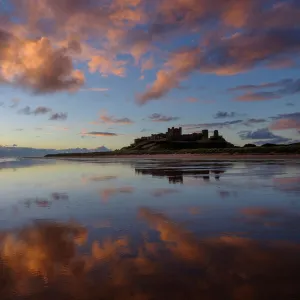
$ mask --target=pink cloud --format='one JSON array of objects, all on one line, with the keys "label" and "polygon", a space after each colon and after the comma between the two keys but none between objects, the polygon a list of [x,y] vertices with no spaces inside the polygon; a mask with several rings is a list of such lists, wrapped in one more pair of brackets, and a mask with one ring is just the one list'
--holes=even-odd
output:
[{"label": "pink cloud", "polygon": [[270,127],[271,130],[281,130],[296,129],[300,129],[300,120],[295,119],[283,118],[284,119],[280,119],[273,122]]}]

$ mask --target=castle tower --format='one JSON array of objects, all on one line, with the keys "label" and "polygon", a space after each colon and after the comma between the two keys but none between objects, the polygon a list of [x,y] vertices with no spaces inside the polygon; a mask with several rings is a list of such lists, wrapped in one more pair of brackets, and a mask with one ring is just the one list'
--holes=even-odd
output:
[{"label": "castle tower", "polygon": [[214,130],[214,138],[218,138],[219,137],[219,133],[218,130]]},{"label": "castle tower", "polygon": [[209,138],[209,134],[208,130],[204,129],[206,130],[202,130],[203,138],[205,140],[207,140]]}]

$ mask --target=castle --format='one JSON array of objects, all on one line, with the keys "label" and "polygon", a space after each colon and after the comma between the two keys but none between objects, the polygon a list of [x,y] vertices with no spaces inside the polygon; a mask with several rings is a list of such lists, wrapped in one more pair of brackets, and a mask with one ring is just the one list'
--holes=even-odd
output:
[{"label": "castle", "polygon": [[209,131],[206,129],[199,133],[185,134],[182,133],[182,127],[176,128],[172,127],[167,129],[169,130],[165,133],[153,134],[151,136],[143,137],[134,140],[135,144],[146,141],[168,141],[189,142],[201,142],[214,141],[222,139],[222,138],[219,134],[218,130],[215,130],[213,136],[209,137]]}]

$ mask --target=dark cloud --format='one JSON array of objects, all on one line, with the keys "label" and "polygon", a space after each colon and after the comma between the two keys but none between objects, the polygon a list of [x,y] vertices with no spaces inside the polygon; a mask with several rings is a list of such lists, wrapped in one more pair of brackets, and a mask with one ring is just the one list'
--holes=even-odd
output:
[{"label": "dark cloud", "polygon": [[192,124],[188,124],[180,125],[184,128],[188,130],[202,129],[209,128],[207,129],[214,128],[220,128],[229,127],[235,125],[241,125],[245,122],[242,120],[236,120],[232,121],[218,122],[208,123]]},{"label": "dark cloud", "polygon": [[261,118],[259,119],[255,118],[251,118],[247,120],[243,123],[245,124],[243,125],[250,126],[257,124],[265,123],[268,121],[265,119]]},{"label": "dark cloud", "polygon": [[55,113],[51,115],[49,119],[49,120],[56,121],[63,121],[67,119],[68,118],[68,114],[66,113]]},{"label": "dark cloud", "polygon": [[216,119],[229,118],[233,118],[238,116],[239,115],[235,112],[231,112],[219,111],[219,113],[218,111],[214,117]]},{"label": "dark cloud", "polygon": [[153,113],[152,115],[148,117],[148,119],[154,122],[168,122],[175,121],[179,120],[179,117],[170,116],[166,116],[158,113]]},{"label": "dark cloud", "polygon": [[[239,101],[262,101],[267,100],[278,99],[282,98],[286,96],[290,96],[295,94],[300,93],[300,79],[285,79],[283,80],[272,83],[272,82],[265,84],[259,85],[255,85],[251,88],[254,89],[261,89],[263,90],[262,91],[254,92],[248,92],[244,94],[237,97],[236,100]],[[275,87],[279,88],[272,91],[263,91],[266,88],[270,88]],[[242,90],[243,88],[239,87],[239,90]],[[238,87],[235,89],[238,90]]]},{"label": "dark cloud", "polygon": [[83,136],[87,135],[90,136],[109,136],[107,137],[112,136],[116,136],[119,134],[108,132],[101,132],[91,131],[93,132],[82,133]]},{"label": "dark cloud", "polygon": [[271,117],[271,119],[276,120],[283,119],[287,119],[287,118],[296,120],[300,120],[300,112],[294,112],[294,113],[278,114],[277,116]]},{"label": "dark cloud", "polygon": [[292,140],[291,139],[280,136],[273,133],[267,128],[262,128],[255,131],[243,131],[239,132],[239,135],[242,140],[260,140],[254,143],[259,144],[271,143],[274,144],[279,144],[292,142]]},{"label": "dark cloud", "polygon": [[[20,114],[29,115],[39,116],[40,115],[44,115],[49,113],[52,112],[52,109],[47,107],[42,106],[36,107],[38,108],[33,109],[29,106],[27,106],[17,112]],[[64,120],[67,118],[67,114],[63,113],[53,113],[50,118],[50,120]]]},{"label": "dark cloud", "polygon": [[140,131],[143,132],[148,132],[152,130],[144,128]]},{"label": "dark cloud", "polygon": [[24,107],[24,108],[19,110],[18,112],[19,114],[30,115],[32,112],[30,107],[28,106]]},{"label": "dark cloud", "polygon": [[46,114],[52,111],[52,109],[47,107],[39,106],[41,107],[37,107],[32,113],[32,114],[37,115],[41,115]]},{"label": "dark cloud", "polygon": [[245,91],[253,90],[257,90],[269,88],[279,87],[283,87],[293,82],[293,80],[291,79],[283,79],[275,82],[271,82],[254,85],[241,85],[231,88],[228,89],[228,91],[242,91],[247,90]]},{"label": "dark cloud", "polygon": [[289,102],[285,104],[287,105],[285,106],[291,106],[289,107],[294,106],[295,106],[295,104],[290,102]]}]

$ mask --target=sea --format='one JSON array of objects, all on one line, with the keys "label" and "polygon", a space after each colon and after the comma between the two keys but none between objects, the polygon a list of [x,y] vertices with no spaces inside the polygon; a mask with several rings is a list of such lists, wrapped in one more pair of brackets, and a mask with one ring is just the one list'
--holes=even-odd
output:
[{"label": "sea", "polygon": [[199,159],[189,160],[179,159],[107,158],[95,159],[0,158],[0,299],[92,299],[133,299],[137,300],[176,299],[231,299],[235,300],[300,299],[300,160],[278,159],[265,160],[257,159],[238,160],[230,159]]}]

